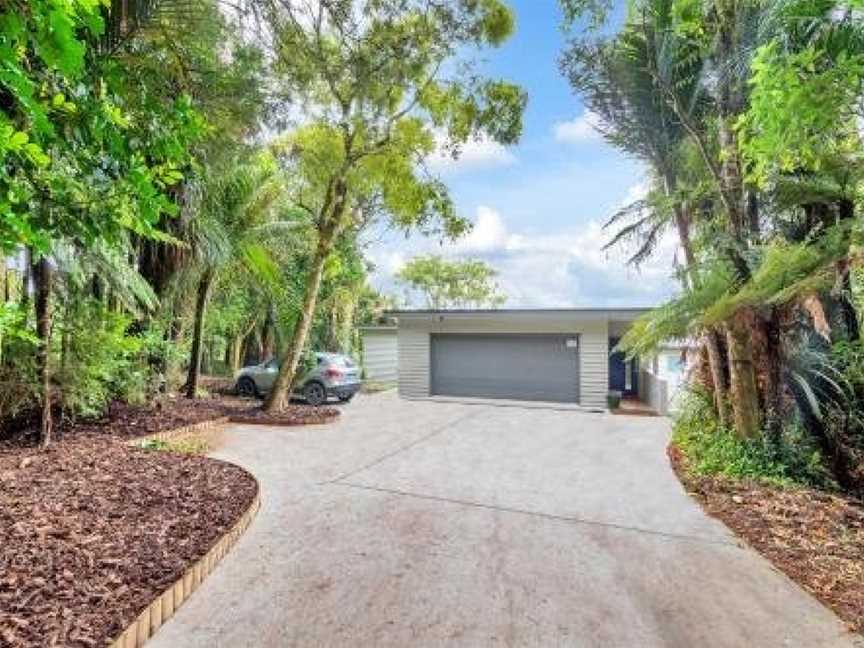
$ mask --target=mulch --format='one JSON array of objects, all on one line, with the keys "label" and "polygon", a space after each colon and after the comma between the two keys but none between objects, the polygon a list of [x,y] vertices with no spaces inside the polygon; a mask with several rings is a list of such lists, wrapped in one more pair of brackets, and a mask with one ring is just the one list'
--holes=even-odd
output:
[{"label": "mulch", "polygon": [[54,444],[46,451],[8,446],[0,450],[0,646],[103,646],[126,627],[154,597],[179,578],[190,565],[202,557],[248,508],[257,493],[257,481],[242,468],[203,457],[135,449],[117,441],[87,437]]},{"label": "mulch", "polygon": [[340,415],[339,408],[323,406],[317,407],[300,404],[290,404],[280,412],[266,413],[257,399],[250,399],[233,396],[218,396],[193,400],[178,396],[165,398],[147,406],[137,406],[119,402],[112,403],[105,417],[95,421],[80,421],[70,425],[61,425],[57,432],[58,437],[107,436],[129,439],[145,436],[215,419],[227,417],[233,422],[291,426],[323,423],[330,422]]},{"label": "mulch", "polygon": [[320,406],[316,407],[305,405],[292,405],[281,411],[267,414],[261,407],[253,407],[229,413],[230,422],[250,424],[287,426],[319,424],[331,422],[341,414],[338,408]]},{"label": "mulch", "polygon": [[831,609],[855,632],[864,633],[864,502],[839,494],[805,488],[783,488],[775,485],[730,479],[725,477],[699,475],[687,469],[687,459],[676,446],[670,446],[668,453],[672,465],[685,487],[700,503],[708,514],[720,520],[789,577]]},{"label": "mulch", "polygon": [[104,646],[137,617],[153,598],[174,582],[227,532],[254,501],[258,487],[254,477],[238,466],[200,456],[142,449],[130,446],[127,440],[227,416],[284,425],[323,422],[339,414],[338,409],[290,405],[279,417],[266,420],[258,402],[227,396],[193,401],[171,397],[143,408],[115,402],[101,421],[63,422],[56,431],[56,441],[45,451],[32,446],[32,437],[23,430],[0,443],[0,647],[66,646],[76,648]]}]

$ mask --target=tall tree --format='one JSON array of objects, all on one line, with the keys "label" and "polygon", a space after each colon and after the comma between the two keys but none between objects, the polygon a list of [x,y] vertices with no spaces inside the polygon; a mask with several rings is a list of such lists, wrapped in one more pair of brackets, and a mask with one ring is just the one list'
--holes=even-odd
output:
[{"label": "tall tree", "polygon": [[189,161],[186,145],[200,135],[201,123],[185,97],[146,115],[146,122],[158,122],[173,145],[165,149],[129,136],[128,131],[136,116],[134,108],[125,104],[123,81],[107,73],[106,61],[93,45],[104,29],[103,3],[96,0],[71,0],[61,3],[43,1],[31,2],[11,1],[0,10],[0,87],[3,97],[0,115],[0,249],[3,253],[25,245],[30,251],[38,339],[37,365],[43,390],[41,437],[45,445],[51,438],[51,403],[48,374],[51,322],[52,249],[60,241],[70,241],[84,246],[121,241],[131,232],[146,237],[160,237],[157,225],[163,214],[175,213],[175,206],[166,190],[183,177],[180,169]]},{"label": "tall tree", "polygon": [[[647,198],[638,200],[615,213],[606,226],[619,228],[606,247],[636,242],[636,250],[628,261],[637,266],[651,255],[664,231],[674,227],[684,258],[684,270],[681,274],[684,290],[699,285],[701,278],[691,233],[699,202],[703,199],[692,182],[690,187],[682,186],[682,163],[687,157],[682,149],[688,133],[672,106],[688,104],[693,119],[702,106],[689,100],[696,94],[698,60],[682,47],[668,48],[672,24],[671,2],[644,3],[635,8],[621,33],[607,40],[576,38],[571,41],[560,62],[562,71],[582,97],[586,107],[598,116],[597,128],[608,142],[648,164],[653,187]],[[708,350],[716,408],[722,422],[728,421],[724,366],[717,329],[700,331]],[[674,93],[671,102],[668,88]]]},{"label": "tall tree", "polygon": [[436,255],[414,257],[395,275],[399,282],[424,294],[427,307],[437,310],[450,308],[487,307],[497,307],[504,303],[506,296],[502,294],[494,280],[497,272],[485,262],[478,260],[448,260]]},{"label": "tall tree", "polygon": [[427,2],[423,0],[337,0],[319,3],[270,2],[268,18],[275,31],[277,76],[284,95],[304,108],[312,120],[285,136],[277,148],[298,205],[306,211],[318,237],[304,289],[302,305],[265,408],[270,411],[282,408],[293,382],[314,315],[325,262],[338,238],[349,230],[358,231],[381,216],[398,228],[440,232],[455,237],[466,230],[466,223],[456,215],[445,186],[420,166],[441,139],[454,152],[470,138],[486,136],[507,145],[519,139],[525,96],[510,83],[485,79],[475,73],[459,74],[475,48],[500,45],[513,31],[513,15],[501,0]]}]

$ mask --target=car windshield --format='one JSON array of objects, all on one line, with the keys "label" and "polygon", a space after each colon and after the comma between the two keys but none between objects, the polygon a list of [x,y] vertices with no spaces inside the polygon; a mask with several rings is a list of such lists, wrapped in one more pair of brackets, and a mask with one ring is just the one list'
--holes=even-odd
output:
[{"label": "car windshield", "polygon": [[347,356],[336,354],[322,354],[320,357],[319,362],[335,366],[350,368],[356,367],[352,359]]}]

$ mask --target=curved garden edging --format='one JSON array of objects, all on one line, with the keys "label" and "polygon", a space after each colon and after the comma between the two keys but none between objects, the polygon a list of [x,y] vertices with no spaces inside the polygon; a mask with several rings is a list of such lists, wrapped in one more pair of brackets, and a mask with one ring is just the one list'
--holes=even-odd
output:
[{"label": "curved garden edging", "polygon": [[165,442],[177,440],[184,437],[211,431],[221,426],[230,422],[231,416],[225,416],[213,419],[191,424],[165,431],[150,434],[135,438],[130,442],[134,444],[144,441],[160,441]]},{"label": "curved garden edging", "polygon": [[[227,554],[249,526],[260,508],[261,501],[259,489],[249,506],[229,530],[217,540],[207,553],[186,570],[183,575],[150,602],[148,606],[114,639],[109,644],[110,648],[139,648],[165,624],[200,585]],[[193,435],[214,430],[230,421],[227,416],[141,437],[131,443],[150,440],[165,441],[172,441]]]},{"label": "curved garden edging", "polygon": [[201,584],[230,550],[248,527],[260,508],[260,493],[255,496],[249,507],[231,529],[219,539],[207,553],[193,565],[174,583],[157,596],[121,634],[109,644],[111,648],[134,648],[142,646],[160,627],[172,617],[177,610]]}]

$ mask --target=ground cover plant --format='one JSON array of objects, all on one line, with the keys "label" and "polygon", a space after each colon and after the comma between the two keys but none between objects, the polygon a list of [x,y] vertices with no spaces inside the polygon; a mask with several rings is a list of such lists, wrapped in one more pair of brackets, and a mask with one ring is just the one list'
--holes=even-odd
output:
[{"label": "ground cover plant", "polygon": [[708,394],[695,389],[683,402],[674,422],[672,438],[668,450],[670,462],[687,490],[696,498],[708,513],[722,521],[781,570],[832,609],[856,632],[864,631],[864,507],[860,494],[846,492],[834,478],[817,442],[800,426],[785,426],[778,437],[744,438],[719,423]]}]

